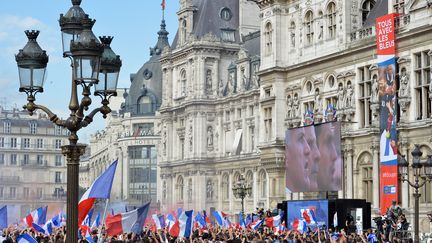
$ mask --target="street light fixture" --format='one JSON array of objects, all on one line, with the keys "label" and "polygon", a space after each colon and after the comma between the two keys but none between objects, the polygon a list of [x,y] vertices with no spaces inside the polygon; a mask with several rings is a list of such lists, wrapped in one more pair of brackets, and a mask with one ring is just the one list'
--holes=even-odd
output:
[{"label": "street light fixture", "polygon": [[[415,207],[414,211],[415,215],[415,242],[420,242],[419,233],[419,199],[421,195],[418,190],[427,183],[432,181],[432,155],[428,155],[428,159],[422,163],[421,159],[422,153],[418,144],[415,144],[415,148],[411,153],[412,157],[413,157],[411,166],[414,173],[414,182],[410,182],[408,175],[408,170],[409,164],[405,158],[405,155],[400,156],[398,162],[398,170],[400,178],[402,182],[408,182],[409,185],[415,189],[415,191],[413,195],[415,199]],[[422,171],[421,169],[425,169]]]},{"label": "street light fixture", "polygon": [[[101,37],[102,43],[98,40],[91,30],[95,21],[89,18],[80,7],[81,0],[72,0],[73,5],[65,15],[60,15],[60,25],[62,33],[63,56],[71,59],[72,73],[72,81],[71,96],[69,104],[70,116],[65,120],[60,119],[51,110],[44,106],[35,104],[35,95],[44,91],[43,86],[48,58],[47,54],[38,44],[36,40],[40,31],[24,31],[28,38],[28,42],[24,48],[20,50],[16,57],[19,72],[20,86],[19,91],[27,94],[27,104],[23,107],[32,115],[37,109],[45,112],[53,123],[69,130],[69,145],[62,146],[62,152],[67,158],[67,233],[66,237],[68,242],[77,242],[78,222],[78,204],[79,188],[78,181],[80,156],[84,154],[86,145],[78,144],[77,132],[82,128],[87,126],[92,122],[95,115],[100,112],[104,118],[112,111],[108,106],[110,97],[117,95],[116,91],[121,62],[120,57],[113,52],[110,46],[113,37]],[[95,86],[94,94],[102,98],[101,106],[95,109],[84,117],[84,113],[92,103],[90,90],[91,86]],[[82,86],[82,100],[78,102],[78,86]],[[102,80],[98,81],[101,74]]]},{"label": "street light fixture", "polygon": [[246,183],[245,178],[242,176],[244,175],[240,175],[239,181],[232,188],[234,196],[241,199],[242,210],[241,212],[243,217],[244,211],[244,198],[251,195],[252,193],[252,187]]}]

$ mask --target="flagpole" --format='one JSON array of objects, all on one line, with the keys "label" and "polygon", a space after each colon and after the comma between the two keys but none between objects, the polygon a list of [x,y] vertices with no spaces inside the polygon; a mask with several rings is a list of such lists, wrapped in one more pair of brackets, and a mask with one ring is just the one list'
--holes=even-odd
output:
[{"label": "flagpole", "polygon": [[[109,202],[109,198],[107,198],[106,201],[105,207],[101,223],[101,228],[98,233],[98,243],[102,242],[101,239],[101,235],[103,226],[105,222],[107,207]],[[106,226],[105,224],[105,228],[106,230]]]}]

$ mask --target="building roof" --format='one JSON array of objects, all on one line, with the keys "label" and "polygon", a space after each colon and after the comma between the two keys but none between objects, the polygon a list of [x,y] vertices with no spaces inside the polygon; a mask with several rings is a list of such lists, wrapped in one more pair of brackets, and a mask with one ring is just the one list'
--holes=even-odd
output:
[{"label": "building roof", "polygon": [[374,6],[371,10],[364,24],[364,27],[375,26],[376,22],[376,20],[378,17],[386,15],[388,12],[388,1],[386,0],[377,0]]},{"label": "building roof", "polygon": [[243,42],[243,47],[247,50],[250,57],[258,56],[259,58],[260,54],[260,31],[258,31],[250,33],[247,35],[242,36]]},{"label": "building roof", "polygon": [[[194,18],[193,26],[192,35],[198,38],[200,38],[210,33],[214,34],[217,38],[223,39],[222,33],[224,29],[227,29],[235,31],[235,43],[240,43],[241,41],[239,34],[239,0],[194,0],[193,4],[196,9],[194,13],[193,20]],[[232,17],[228,20],[221,18],[221,12],[223,8],[228,8],[231,13]],[[171,47],[174,49],[177,47],[178,35],[178,31]]]},{"label": "building roof", "polygon": [[158,40],[155,46],[150,49],[150,59],[139,69],[137,73],[131,75],[131,85],[129,90],[129,94],[125,94],[125,105],[123,111],[130,112],[134,113],[137,110],[133,109],[127,109],[137,105],[138,101],[142,96],[147,95],[151,95],[155,100],[157,109],[160,106],[162,97],[162,74],[161,65],[159,60],[162,52],[164,48],[169,47],[168,36],[169,33],[166,30],[166,26],[165,21],[166,20],[162,19],[160,27],[161,27],[158,33]]},{"label": "building roof", "polygon": [[29,116],[28,112],[26,111],[16,109],[10,110],[0,109],[0,122],[3,127],[3,122],[10,122],[11,126],[16,127],[28,127],[32,122],[37,124],[37,127],[42,128],[54,128],[55,126],[46,116],[39,113],[35,113],[33,116]]}]

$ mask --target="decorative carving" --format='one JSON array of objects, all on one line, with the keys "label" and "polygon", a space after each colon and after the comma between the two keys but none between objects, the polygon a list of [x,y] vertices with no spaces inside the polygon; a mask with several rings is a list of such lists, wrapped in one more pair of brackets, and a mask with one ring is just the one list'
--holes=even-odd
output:
[{"label": "decorative carving", "polygon": [[219,92],[219,96],[223,97],[225,94],[225,86],[223,81],[222,78],[219,82],[219,86],[218,90]]},{"label": "decorative carving", "polygon": [[342,83],[340,83],[338,89],[338,95],[337,110],[343,110],[345,106],[344,107],[345,94],[345,90]]},{"label": "decorative carving", "polygon": [[298,95],[296,92],[294,95],[293,106],[294,116],[298,118],[301,117],[300,110],[299,100]]},{"label": "decorative carving", "polygon": [[212,72],[209,68],[206,72],[206,86],[205,91],[207,95],[211,95],[212,93]]},{"label": "decorative carving", "polygon": [[378,86],[378,81],[375,75],[372,80],[372,88],[371,99],[371,103],[378,103],[379,101],[378,87],[379,85]]},{"label": "decorative carving", "polygon": [[213,147],[213,130],[212,126],[209,126],[207,130],[207,145],[209,149]]},{"label": "decorative carving", "polygon": [[192,126],[190,126],[188,131],[189,147],[189,151],[191,151],[192,153],[193,147],[193,130]]},{"label": "decorative carving", "polygon": [[163,155],[166,155],[167,145],[167,133],[166,124],[164,124],[162,139],[162,149]]},{"label": "decorative carving", "polygon": [[404,68],[402,68],[400,78],[400,83],[399,96],[402,97],[408,97],[409,95],[409,77],[407,76],[406,69]]},{"label": "decorative carving", "polygon": [[214,187],[212,180],[209,179],[207,182],[206,189],[206,198],[210,200],[214,199],[213,198],[213,185]]},{"label": "decorative carving", "polygon": [[323,113],[323,104],[321,95],[319,89],[316,89],[315,92],[315,99],[314,114],[317,115],[322,115]]},{"label": "decorative carving", "polygon": [[232,71],[230,72],[229,72],[227,85],[226,90],[226,94],[234,93],[235,74],[236,73]]},{"label": "decorative carving", "polygon": [[345,107],[354,108],[355,106],[354,91],[352,87],[351,83],[348,83],[346,92],[345,103]]},{"label": "decorative carving", "polygon": [[291,94],[287,95],[286,106],[287,104],[287,112],[286,117],[288,118],[292,118],[294,114],[293,113],[293,101],[291,95],[289,95]]}]

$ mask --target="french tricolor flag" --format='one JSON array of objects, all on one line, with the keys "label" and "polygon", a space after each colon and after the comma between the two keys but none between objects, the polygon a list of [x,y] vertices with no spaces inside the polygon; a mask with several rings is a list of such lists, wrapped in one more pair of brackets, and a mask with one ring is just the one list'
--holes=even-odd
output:
[{"label": "french tricolor flag", "polygon": [[278,216],[271,217],[267,217],[266,220],[266,226],[271,228],[279,226],[281,222],[281,215],[276,215]]},{"label": "french tricolor flag", "polygon": [[45,207],[41,207],[28,214],[22,221],[28,228],[32,227],[33,223],[39,225],[44,225],[46,221],[47,210],[47,206]]},{"label": "french tricolor flag", "polygon": [[317,222],[314,211],[313,209],[301,209],[301,214],[303,218],[306,222],[307,224],[316,225],[317,223]]},{"label": "french tricolor flag", "polygon": [[257,220],[251,223],[250,226],[253,230],[258,230],[261,225],[263,224],[264,220],[264,219],[262,220]]},{"label": "french tricolor flag", "polygon": [[110,194],[118,160],[115,160],[107,169],[107,170],[98,177],[96,179],[90,187],[84,194],[79,202],[78,207],[78,222],[80,226],[89,212],[93,205],[96,199],[106,199],[110,198]]},{"label": "french tricolor flag", "polygon": [[180,231],[179,232],[179,238],[188,237],[191,235],[193,222],[193,210],[188,210],[190,211],[185,211],[180,215],[178,220],[179,224]]},{"label": "french tricolor flag", "polygon": [[304,233],[302,232],[306,231],[307,227],[306,221],[302,220],[300,220],[297,218],[296,217],[292,223],[292,229],[297,231],[301,233]]},{"label": "french tricolor flag", "polygon": [[28,234],[26,233],[19,235],[16,240],[17,240],[17,243],[37,243],[37,241]]},{"label": "french tricolor flag", "polygon": [[107,230],[107,234],[111,236],[118,235],[124,233],[128,233],[133,232],[139,235],[142,233],[144,223],[150,206],[150,201],[148,203],[141,207],[132,211],[115,215],[113,216],[109,215],[106,220]]},{"label": "french tricolor flag", "polygon": [[224,226],[227,224],[225,223],[227,214],[223,213],[225,212],[219,211],[214,211],[213,214],[214,217],[219,226]]},{"label": "french tricolor flag", "polygon": [[169,231],[173,226],[176,220],[174,216],[172,214],[168,214],[166,218],[165,222],[166,228],[167,226]]}]

